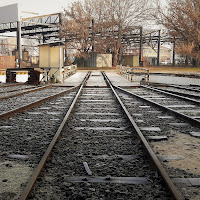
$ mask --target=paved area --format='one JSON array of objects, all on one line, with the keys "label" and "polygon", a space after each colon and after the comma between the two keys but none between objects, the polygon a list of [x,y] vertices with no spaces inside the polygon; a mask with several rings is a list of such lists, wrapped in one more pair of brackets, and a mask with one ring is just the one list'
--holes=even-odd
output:
[{"label": "paved area", "polygon": [[140,85],[140,82],[139,81],[135,81],[131,82],[125,78],[121,76],[115,72],[106,72],[106,74],[110,80],[113,84],[113,85],[118,86],[124,87],[125,86],[131,87],[132,86],[136,86]]},{"label": "paved area", "polygon": [[[115,86],[126,86],[130,87],[133,86],[137,86],[141,83],[134,81],[136,82],[131,82],[129,81],[125,78],[119,75],[115,72],[113,71],[109,71],[111,72],[106,72],[106,73],[108,77]],[[69,86],[78,86],[82,81],[86,75],[88,71],[77,71],[76,74],[73,75],[66,79],[63,84],[59,84],[59,85],[71,87]],[[91,86],[102,87],[106,86],[106,84],[102,76],[100,71],[92,71],[91,75],[87,82],[87,86]],[[56,85],[58,85],[57,83]]]},{"label": "paved area", "polygon": [[76,86],[80,85],[86,75],[88,71],[79,71],[77,72],[73,75],[66,79],[62,85],[65,86]]},{"label": "paved area", "polygon": [[87,85],[85,86],[95,86],[102,87],[107,86],[104,80],[103,76],[102,76],[100,71],[92,71],[91,75],[87,82]]}]

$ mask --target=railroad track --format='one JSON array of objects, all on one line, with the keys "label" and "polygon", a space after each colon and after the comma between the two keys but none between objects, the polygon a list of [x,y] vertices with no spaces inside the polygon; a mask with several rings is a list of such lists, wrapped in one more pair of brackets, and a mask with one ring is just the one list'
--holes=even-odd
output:
[{"label": "railroad track", "polygon": [[168,85],[164,87],[155,87],[153,88],[161,90],[165,92],[170,92],[170,93],[179,95],[184,97],[188,97],[192,99],[200,100],[200,90],[196,90],[195,88],[195,90],[190,88],[177,86],[172,85]]},{"label": "railroad track", "polygon": [[[36,169],[25,188],[20,199],[52,199],[174,199],[184,199],[180,193],[179,193],[145,138],[118,96],[115,90],[105,75],[108,86],[107,88],[89,87],[82,85],[79,90],[55,135],[48,147]],[[157,170],[150,164],[153,162]],[[146,159],[148,154],[150,160]]]},{"label": "railroad track", "polygon": [[[120,97],[125,105],[128,109],[139,128],[143,133],[146,139],[147,139],[159,158],[172,179],[180,190],[186,199],[200,199],[199,186],[200,188],[200,181],[199,177],[200,173],[200,160],[198,155],[200,150],[200,141],[199,139],[200,135],[199,122],[194,122],[192,118],[183,116],[182,114],[177,114],[177,110],[173,110],[160,104],[162,102],[167,104],[164,105],[169,105],[169,98],[171,105],[180,100],[174,97],[173,99],[165,94],[159,93],[153,90],[148,90],[148,88],[138,88],[126,90],[121,88],[115,87]],[[180,106],[180,103],[176,104]]]},{"label": "railroad track", "polygon": [[6,84],[2,83],[4,84],[0,84],[0,88],[11,87],[18,86],[25,85],[25,83],[18,83],[10,84]]},{"label": "railroad track", "polygon": [[38,106],[43,103],[58,96],[62,95],[75,89],[77,87],[73,87],[68,89],[61,87],[53,87],[50,85],[42,87],[41,87],[22,92],[23,93],[16,93],[18,94],[3,97],[0,100],[1,105],[0,110],[1,114],[0,115],[0,119],[5,119],[14,115],[32,108]]},{"label": "railroad track", "polygon": [[7,87],[3,87],[1,88],[0,86],[0,95],[6,94],[10,94],[11,92],[11,94],[15,92],[19,92],[25,90],[27,90],[39,87],[41,86],[37,86],[25,85],[21,85],[19,86]]},{"label": "railroad track", "polygon": [[197,100],[192,99],[187,97],[185,97],[158,89],[152,87],[145,86],[138,88],[135,90],[131,89],[128,91],[132,92],[141,99],[142,99],[155,105],[160,107],[168,112],[174,113],[177,117],[181,117],[183,120],[190,121],[190,123],[198,127],[200,127],[200,114],[199,116],[200,110],[199,111],[200,106],[200,102]]},{"label": "railroad track", "polygon": [[[1,135],[0,146],[0,167],[1,171],[0,176],[0,199],[6,200],[7,199],[19,199],[20,195],[20,192],[23,188],[24,183],[26,182],[39,162],[42,156],[45,152],[58,127],[70,106],[76,93],[78,88],[62,89],[56,87],[47,93],[44,89],[42,99],[35,101],[15,109],[7,110],[3,120],[0,120],[0,131]],[[18,110],[18,115],[14,116],[12,115],[16,114],[16,110]],[[34,96],[35,92],[31,95]]]}]

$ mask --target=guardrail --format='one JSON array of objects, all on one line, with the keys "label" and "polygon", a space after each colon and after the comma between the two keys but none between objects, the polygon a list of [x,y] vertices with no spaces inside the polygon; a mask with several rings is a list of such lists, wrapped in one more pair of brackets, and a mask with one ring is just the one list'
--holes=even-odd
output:
[{"label": "guardrail", "polygon": [[116,66],[117,73],[124,77],[125,79],[126,77],[129,81],[133,82],[135,78],[133,77],[136,76],[142,76],[142,80],[141,78],[140,83],[142,85],[147,85],[145,84],[149,85],[149,70],[144,68],[134,67],[118,65],[119,66]]},{"label": "guardrail", "polygon": [[64,67],[63,76],[63,80],[64,80],[70,76],[76,73],[77,69],[77,65],[69,65],[71,66],[66,66]]}]

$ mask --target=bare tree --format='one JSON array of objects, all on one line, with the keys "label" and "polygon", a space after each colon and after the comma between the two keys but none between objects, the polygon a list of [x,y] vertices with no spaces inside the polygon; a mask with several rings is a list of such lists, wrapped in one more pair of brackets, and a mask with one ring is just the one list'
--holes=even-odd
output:
[{"label": "bare tree", "polygon": [[123,35],[140,26],[146,17],[149,10],[149,0],[97,0],[99,1],[91,0],[84,0],[83,3],[79,2],[73,3],[69,9],[65,10],[64,19],[62,29],[62,34],[71,44],[72,42],[81,53],[81,56],[85,55],[92,49],[93,52],[108,52],[108,51],[113,53],[113,66],[117,65],[119,51]]},{"label": "bare tree", "polygon": [[182,55],[188,55],[196,59],[199,59],[200,55],[200,1],[198,0],[171,0],[167,1],[167,6],[163,8],[162,7],[159,0],[155,3],[157,4],[158,13],[157,17],[157,21],[165,27],[167,28],[170,35],[171,36],[177,39],[176,48],[176,52]]}]

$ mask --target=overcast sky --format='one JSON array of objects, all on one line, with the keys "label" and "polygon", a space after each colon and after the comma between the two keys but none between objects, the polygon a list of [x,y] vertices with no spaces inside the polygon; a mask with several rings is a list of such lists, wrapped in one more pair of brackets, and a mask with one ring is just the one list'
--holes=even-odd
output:
[{"label": "overcast sky", "polygon": [[[18,3],[21,11],[25,11],[30,12],[38,13],[39,15],[55,13],[64,11],[63,10],[63,8],[67,7],[67,5],[76,0],[0,0],[0,7],[3,6],[15,3]],[[26,14],[22,12],[21,12],[21,16],[24,17],[31,17],[34,15],[32,14]],[[164,2],[167,0],[162,0],[160,1]]]},{"label": "overcast sky", "polygon": [[[66,6],[75,0],[0,0],[0,7],[2,6],[18,3],[19,6],[21,11],[23,11],[37,13],[40,15],[47,14],[62,12],[63,10],[63,8],[68,7]],[[33,14],[29,14],[21,12],[21,16],[24,17],[30,17],[34,16]]]}]

